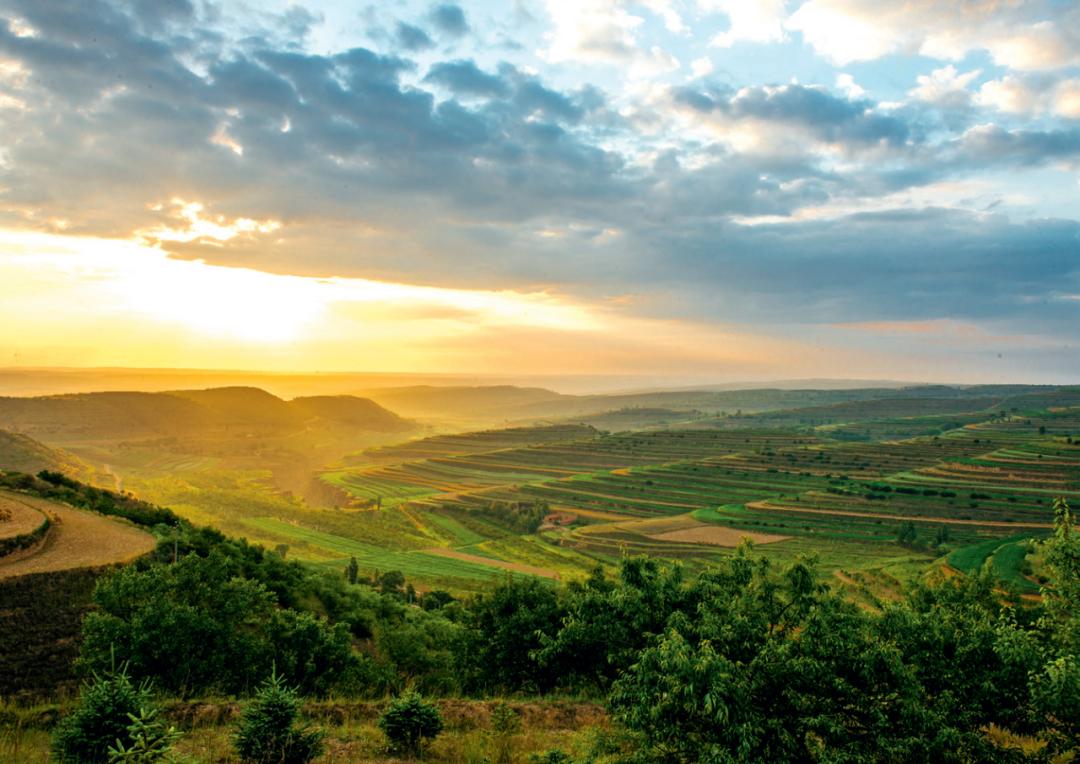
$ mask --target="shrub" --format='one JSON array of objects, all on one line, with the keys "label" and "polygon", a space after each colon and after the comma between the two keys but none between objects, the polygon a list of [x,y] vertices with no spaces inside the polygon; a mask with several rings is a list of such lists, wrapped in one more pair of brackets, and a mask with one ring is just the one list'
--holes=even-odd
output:
[{"label": "shrub", "polygon": [[490,734],[491,750],[491,764],[510,764],[513,757],[513,738],[520,730],[520,719],[517,713],[505,702],[499,702],[491,708],[491,730]]},{"label": "shrub", "polygon": [[416,691],[410,691],[394,699],[380,718],[378,724],[388,739],[392,751],[411,756],[418,756],[426,739],[433,739],[442,731],[443,725],[440,713],[435,705],[424,701]]},{"label": "shrub", "polygon": [[553,749],[541,754],[531,754],[529,760],[531,764],[573,764],[573,759],[567,754],[559,749]]},{"label": "shrub", "polygon": [[302,726],[295,726],[300,704],[300,698],[295,690],[285,685],[283,678],[275,672],[262,684],[251,704],[246,708],[235,739],[235,747],[240,760],[248,764],[306,764],[321,754],[323,749],[323,732]]},{"label": "shrub", "polygon": [[130,732],[133,718],[141,718],[150,707],[149,693],[145,685],[137,687],[132,683],[125,664],[120,670],[94,676],[93,680],[82,687],[78,705],[71,714],[63,719],[54,730],[52,741],[52,753],[55,760],[64,764],[97,764],[108,761],[110,747],[134,745]]}]

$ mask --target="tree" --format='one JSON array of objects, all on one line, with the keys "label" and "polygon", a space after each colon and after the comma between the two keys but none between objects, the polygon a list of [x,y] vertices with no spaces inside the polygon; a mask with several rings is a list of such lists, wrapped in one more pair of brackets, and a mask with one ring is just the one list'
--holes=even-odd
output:
[{"label": "tree", "polygon": [[905,546],[913,546],[916,542],[918,533],[916,527],[912,521],[904,521],[899,527],[897,534],[897,540],[900,545]]},{"label": "tree", "polygon": [[240,760],[246,764],[306,764],[322,754],[323,747],[323,732],[295,724],[299,713],[300,700],[296,691],[286,685],[283,678],[274,671],[263,683],[253,700],[244,711],[235,739],[235,747]]},{"label": "tree", "polygon": [[55,760],[64,764],[97,764],[108,761],[110,747],[134,745],[131,730],[132,718],[141,718],[150,707],[149,691],[145,685],[137,686],[133,683],[125,665],[118,669],[94,675],[91,681],[82,687],[77,707],[57,725],[52,737],[52,753]]},{"label": "tree", "polygon": [[259,677],[268,674],[276,659],[288,681],[303,686],[305,692],[323,693],[355,663],[349,649],[349,634],[344,626],[330,627],[324,619],[275,606],[275,596],[262,583],[236,575],[238,566],[216,549],[205,558],[191,553],[172,565],[155,565],[143,571],[131,565],[99,581],[93,596],[97,608],[85,617],[80,662],[85,669],[101,671],[111,665],[114,651],[136,677],[153,679],[157,687],[178,694],[216,690],[232,693],[248,693]]},{"label": "tree", "polygon": [[393,752],[414,756],[420,755],[425,742],[436,737],[442,731],[443,723],[440,714],[436,706],[423,700],[419,693],[408,691],[392,701],[386,711],[381,715],[378,724],[388,739]]},{"label": "tree", "polygon": [[352,556],[345,572],[346,579],[350,585],[354,585],[357,583],[359,568],[357,560],[355,556]]},{"label": "tree", "polygon": [[460,660],[466,671],[468,686],[479,691],[545,691],[552,687],[556,678],[551,671],[541,667],[533,655],[543,646],[545,636],[550,639],[557,633],[563,614],[556,589],[551,585],[536,578],[517,578],[509,577],[489,594],[480,595],[469,603],[468,622],[468,639],[464,642]]},{"label": "tree", "polygon": [[543,648],[538,653],[539,661],[547,672],[579,685],[588,685],[606,691],[614,679],[637,659],[639,651],[656,635],[662,632],[671,613],[687,606],[689,594],[680,567],[661,567],[657,561],[640,556],[622,560],[617,581],[608,580],[601,569],[597,568],[585,583],[568,587],[564,598],[567,612],[555,636],[542,639]]},{"label": "tree", "polygon": [[167,726],[157,718],[157,709],[142,707],[137,715],[129,714],[130,723],[127,729],[130,741],[126,744],[120,740],[109,748],[109,764],[155,764],[174,760],[172,755],[174,745],[183,735],[173,726]]},{"label": "tree", "polygon": [[1046,614],[1040,625],[1053,636],[1044,655],[1044,665],[1030,677],[1034,711],[1046,731],[1051,752],[1063,754],[1080,752],[1080,538],[1071,509],[1066,499],[1062,497],[1054,501],[1055,523],[1054,535],[1045,543],[1045,561],[1050,572],[1052,585],[1042,588]]},{"label": "tree", "polygon": [[[664,631],[639,653],[636,662],[614,683],[608,702],[616,719],[645,738],[644,760],[672,762],[873,761],[997,761],[1004,755],[986,738],[985,727],[1024,707],[1023,698],[1012,693],[1025,684],[1025,664],[995,655],[996,619],[978,615],[978,591],[959,590],[938,600],[947,612],[918,613],[915,605],[902,604],[882,616],[866,612],[818,582],[812,563],[801,561],[776,574],[766,560],[751,561],[742,550],[717,568],[703,572],[689,593],[688,606],[672,613]],[[971,617],[920,640],[919,630],[934,622],[949,624],[954,606]],[[935,684],[934,672],[948,676]]]}]

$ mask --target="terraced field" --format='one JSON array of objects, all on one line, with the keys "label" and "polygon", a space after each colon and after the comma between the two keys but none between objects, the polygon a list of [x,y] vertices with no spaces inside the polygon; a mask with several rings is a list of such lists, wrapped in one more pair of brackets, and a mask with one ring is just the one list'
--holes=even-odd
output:
[{"label": "terraced field", "polygon": [[[352,556],[366,575],[400,569],[416,587],[468,592],[510,573],[565,578],[584,576],[597,565],[611,567],[625,554],[646,553],[679,560],[692,569],[726,554],[745,537],[764,554],[782,559],[814,554],[845,588],[870,605],[894,595],[906,580],[964,550],[990,543],[992,569],[1028,593],[1032,582],[1018,573],[1025,563],[1025,539],[1045,534],[1051,520],[1050,501],[1059,494],[1080,502],[1080,408],[1035,409],[1029,399],[1014,412],[1003,397],[982,412],[951,401],[899,407],[888,402],[828,409],[829,416],[794,425],[807,412],[756,417],[701,418],[676,427],[607,434],[583,424],[563,424],[434,436],[354,453],[319,472],[320,480],[342,492],[343,499],[318,506],[274,486],[269,470],[239,468],[219,458],[170,454],[171,462],[142,461],[124,471],[124,487],[198,522],[209,523],[315,565],[341,571]],[[758,427],[762,421],[787,422],[783,427]]]},{"label": "terraced field", "polygon": [[[334,536],[398,552],[380,554],[364,546],[349,547],[365,567],[406,564],[415,575],[436,574],[430,556],[503,570],[514,564],[533,574],[581,575],[596,564],[609,565],[625,554],[644,553],[683,560],[692,567],[724,554],[746,537],[767,554],[785,558],[811,553],[836,570],[839,581],[870,602],[895,592],[898,581],[966,549],[991,548],[992,568],[1022,591],[1031,592],[1033,584],[1018,572],[1024,561],[1027,539],[1043,535],[1050,529],[1052,496],[1080,499],[1080,436],[1080,409],[975,413],[953,412],[960,406],[941,404],[948,413],[786,429],[724,429],[705,421],[686,428],[607,434],[577,425],[437,436],[359,455],[350,467],[326,473],[323,478],[349,491],[364,509],[342,512],[334,522]],[[927,433],[896,440],[853,440],[845,427],[872,432]],[[515,527],[516,517],[546,511],[550,519],[535,533]],[[443,583],[467,584],[475,569],[438,570]],[[335,541],[315,541],[323,552],[334,551]],[[402,531],[392,539],[387,532],[392,525]],[[901,544],[901,528],[912,526]]]},{"label": "terraced field", "polygon": [[[448,448],[450,456],[434,456],[325,473],[324,479],[356,496],[362,506],[392,507],[407,502],[438,503],[486,489],[509,485],[546,483],[603,472],[737,453],[744,450],[767,450],[818,442],[812,435],[779,431],[743,431],[715,432],[688,430],[665,430],[604,436],[586,427],[554,428],[568,439],[485,451],[474,451],[477,438],[467,436],[447,436],[374,452],[373,457],[381,461],[391,452],[428,455],[436,448]],[[482,442],[498,441],[489,433],[480,433]],[[545,436],[554,437],[553,428],[538,428]]]},{"label": "terraced field", "polygon": [[156,544],[153,536],[129,524],[101,515],[22,495],[0,492],[0,497],[10,502],[23,503],[49,517],[51,525],[43,543],[37,547],[0,558],[0,580],[29,574],[98,567],[131,561],[153,550]]},{"label": "terraced field", "polygon": [[46,521],[46,514],[19,496],[0,493],[0,541],[16,538],[32,533]]}]

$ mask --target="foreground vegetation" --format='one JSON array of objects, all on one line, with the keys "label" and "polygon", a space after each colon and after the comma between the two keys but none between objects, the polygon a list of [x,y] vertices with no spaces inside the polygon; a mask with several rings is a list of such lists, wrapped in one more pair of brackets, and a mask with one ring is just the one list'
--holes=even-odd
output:
[{"label": "foreground vegetation", "polygon": [[[558,585],[535,577],[508,577],[490,590],[461,600],[438,590],[416,593],[398,573],[370,579],[307,567],[127,498],[118,509],[160,535],[157,551],[96,581],[76,666],[87,676],[111,677],[120,665],[135,687],[142,682],[161,698],[248,697],[272,680],[311,698],[383,698],[414,690],[434,697],[535,697],[567,694],[605,704],[610,715],[588,746],[582,736],[570,736],[575,757],[583,761],[978,761],[1047,760],[1076,753],[1080,714],[1080,538],[1066,501],[1057,502],[1054,534],[1038,548],[1048,580],[1041,601],[1026,601],[1001,589],[988,566],[970,576],[939,577],[915,586],[904,599],[875,609],[862,608],[828,585],[810,559],[780,567],[746,546],[698,573],[643,557],[625,558],[614,577],[599,567],[587,580]],[[46,739],[9,728],[4,739],[31,757]],[[385,723],[365,728],[373,749],[391,745]],[[58,482],[21,479],[25,490],[56,491]],[[94,491],[71,481],[60,486],[76,501]],[[7,719],[22,725],[31,712],[8,708]],[[232,746],[225,746],[208,760],[228,760]],[[93,698],[93,683],[83,690],[80,709]],[[428,736],[414,740],[414,752],[428,747]],[[513,728],[516,711],[498,723]],[[333,731],[324,755],[333,760]]]},{"label": "foreground vegetation", "polygon": [[[8,546],[30,556],[3,569],[40,557],[56,534],[42,520],[74,512],[143,545],[107,554],[90,537],[78,562],[0,580],[0,760],[59,761],[381,761],[412,757],[457,762],[1074,761],[1080,714],[1080,545],[1069,507],[1080,495],[1080,414],[1072,390],[982,397],[875,399],[749,414],[627,409],[611,421],[670,416],[678,425],[615,434],[573,423],[451,434],[342,451],[354,438],[337,399],[279,407],[284,425],[263,423],[254,403],[243,424],[164,438],[68,441],[85,471],[115,491],[89,485],[63,472],[64,459],[27,437],[5,441],[37,474],[0,473],[0,490],[8,490]],[[299,461],[294,454],[321,441],[330,414],[341,420],[321,451]],[[235,390],[221,400],[221,415],[252,394]]]}]

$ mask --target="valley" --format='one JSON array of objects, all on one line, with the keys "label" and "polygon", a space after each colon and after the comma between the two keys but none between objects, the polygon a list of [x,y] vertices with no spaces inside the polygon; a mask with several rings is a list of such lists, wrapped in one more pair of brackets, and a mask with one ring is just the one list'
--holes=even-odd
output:
[{"label": "valley", "polygon": [[[628,407],[626,395],[578,397],[584,415],[553,420],[545,415],[559,395],[538,389],[409,387],[382,391],[382,403],[403,405],[410,415],[449,410],[447,417],[407,418],[367,398],[346,395],[281,398],[251,387],[152,393],[107,393],[0,399],[0,428],[6,429],[12,466],[72,467],[103,487],[120,487],[198,524],[208,524],[314,566],[341,570],[353,557],[365,576],[400,570],[420,591],[437,588],[459,593],[480,590],[509,571],[572,581],[636,553],[677,560],[694,571],[730,553],[744,538],[778,561],[814,555],[855,597],[872,600],[900,583],[1003,538],[1043,538],[1051,527],[1050,499],[1080,493],[1080,395],[1067,388],[929,386],[896,389],[700,391],[641,394]],[[1024,556],[1001,554],[1002,577],[1029,592],[1038,587],[1019,572]],[[460,430],[460,420],[488,422],[531,406],[534,414],[496,427]],[[633,423],[634,429],[608,430],[602,425]]]}]

